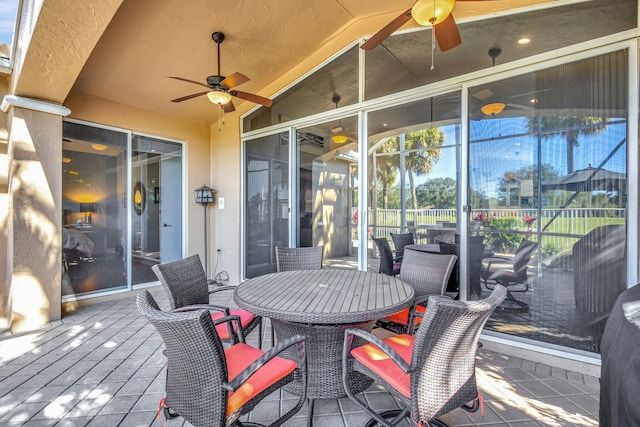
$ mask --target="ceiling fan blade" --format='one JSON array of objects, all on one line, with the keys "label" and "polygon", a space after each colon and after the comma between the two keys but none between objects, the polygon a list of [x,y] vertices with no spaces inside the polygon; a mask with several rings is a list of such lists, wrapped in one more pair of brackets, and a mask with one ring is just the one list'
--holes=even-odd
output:
[{"label": "ceiling fan blade", "polygon": [[170,78],[187,82],[202,86],[209,88],[209,86],[203,83],[191,80],[184,78],[173,76],[168,76],[168,78]]},{"label": "ceiling fan blade", "polygon": [[370,50],[376,47],[411,19],[411,9],[408,9],[372,36],[364,43],[360,47],[364,50]]},{"label": "ceiling fan blade", "polygon": [[229,113],[235,111],[235,107],[233,103],[233,101],[230,101],[226,104],[222,105],[223,110],[225,113]]},{"label": "ceiling fan blade", "polygon": [[198,97],[204,95],[205,95],[210,91],[203,91],[205,92],[201,92],[188,95],[179,98],[173,99],[172,98],[171,102],[180,102]]},{"label": "ceiling fan blade", "polygon": [[458,28],[453,16],[450,13],[447,18],[440,23],[434,26],[435,36],[439,47],[442,52],[452,49],[461,44],[461,40]]},{"label": "ceiling fan blade", "polygon": [[229,88],[231,88],[240,85],[250,80],[248,77],[240,73],[237,72],[227,77],[223,80],[219,83]]},{"label": "ceiling fan blade", "polygon": [[233,96],[259,104],[260,104],[266,107],[271,107],[273,103],[272,100],[261,96],[250,93],[239,91],[232,90],[228,92]]}]

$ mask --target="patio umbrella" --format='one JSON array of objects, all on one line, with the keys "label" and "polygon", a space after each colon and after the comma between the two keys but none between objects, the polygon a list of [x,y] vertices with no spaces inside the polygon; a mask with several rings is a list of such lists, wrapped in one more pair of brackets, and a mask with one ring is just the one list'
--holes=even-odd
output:
[{"label": "patio umbrella", "polygon": [[551,190],[562,190],[578,192],[605,191],[618,191],[626,189],[626,174],[602,169],[594,168],[590,166],[585,169],[578,170],[555,180],[541,185],[542,191]]}]

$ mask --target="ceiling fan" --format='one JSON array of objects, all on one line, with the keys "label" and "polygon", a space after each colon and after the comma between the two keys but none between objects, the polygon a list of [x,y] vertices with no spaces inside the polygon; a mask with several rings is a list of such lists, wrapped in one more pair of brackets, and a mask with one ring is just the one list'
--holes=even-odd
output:
[{"label": "ceiling fan", "polygon": [[201,96],[206,95],[212,103],[220,106],[224,112],[231,112],[235,110],[232,100],[233,97],[253,102],[268,107],[272,107],[273,100],[261,96],[245,92],[234,90],[233,88],[250,80],[250,78],[238,72],[232,74],[226,77],[221,75],[220,70],[220,45],[225,38],[223,32],[215,32],[211,35],[213,40],[217,45],[217,56],[218,74],[206,77],[206,83],[202,83],[181,77],[169,76],[170,78],[187,82],[206,87],[208,90],[188,95],[170,100],[173,102],[181,102]]},{"label": "ceiling fan", "polygon": [[[365,50],[371,50],[380,44],[412,18],[420,25],[425,26],[433,25],[434,29],[434,35],[437,42],[438,46],[442,52],[449,50],[461,44],[461,40],[457,25],[451,13],[455,6],[456,0],[418,0],[410,9],[405,11],[376,33],[364,43],[360,47]],[[457,0],[458,1],[489,1],[487,0]]]}]

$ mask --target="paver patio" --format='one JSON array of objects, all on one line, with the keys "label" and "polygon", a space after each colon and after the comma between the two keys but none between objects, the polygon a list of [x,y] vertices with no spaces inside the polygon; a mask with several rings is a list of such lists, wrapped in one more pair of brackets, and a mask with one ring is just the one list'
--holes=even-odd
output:
[{"label": "paver patio", "polygon": [[[6,333],[0,336],[0,426],[163,426],[164,419],[156,419],[157,403],[163,397],[165,376],[162,340],[151,325],[137,313],[133,292],[109,301],[85,306],[40,330],[21,334]],[[594,377],[551,367],[545,364],[480,349],[478,353],[477,374],[479,384],[485,398],[485,417],[456,410],[441,419],[453,426],[598,426],[599,379]],[[346,397],[340,400],[322,400],[317,402],[314,411],[314,426],[362,426],[369,418]],[[265,423],[276,417],[279,411],[293,401],[294,397],[285,393],[265,399],[250,415],[251,421]],[[364,394],[370,403],[380,410],[398,407],[389,394],[374,386]],[[169,306],[161,287],[149,288],[164,310]],[[306,407],[285,425],[302,427],[306,421]],[[167,426],[191,426],[181,418],[168,421]],[[257,335],[253,333],[246,338],[249,343],[257,344]],[[266,347],[270,345],[269,329],[265,328]]]}]

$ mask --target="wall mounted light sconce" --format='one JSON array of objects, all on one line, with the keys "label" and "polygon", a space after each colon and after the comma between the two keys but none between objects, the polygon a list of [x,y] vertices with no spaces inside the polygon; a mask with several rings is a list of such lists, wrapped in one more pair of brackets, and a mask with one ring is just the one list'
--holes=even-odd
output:
[{"label": "wall mounted light sconce", "polygon": [[214,194],[216,190],[205,185],[203,185],[195,190],[196,194],[196,203],[201,204],[204,209],[204,261],[205,273],[208,280],[208,246],[207,223],[207,214],[206,209],[208,205],[214,203]]}]

